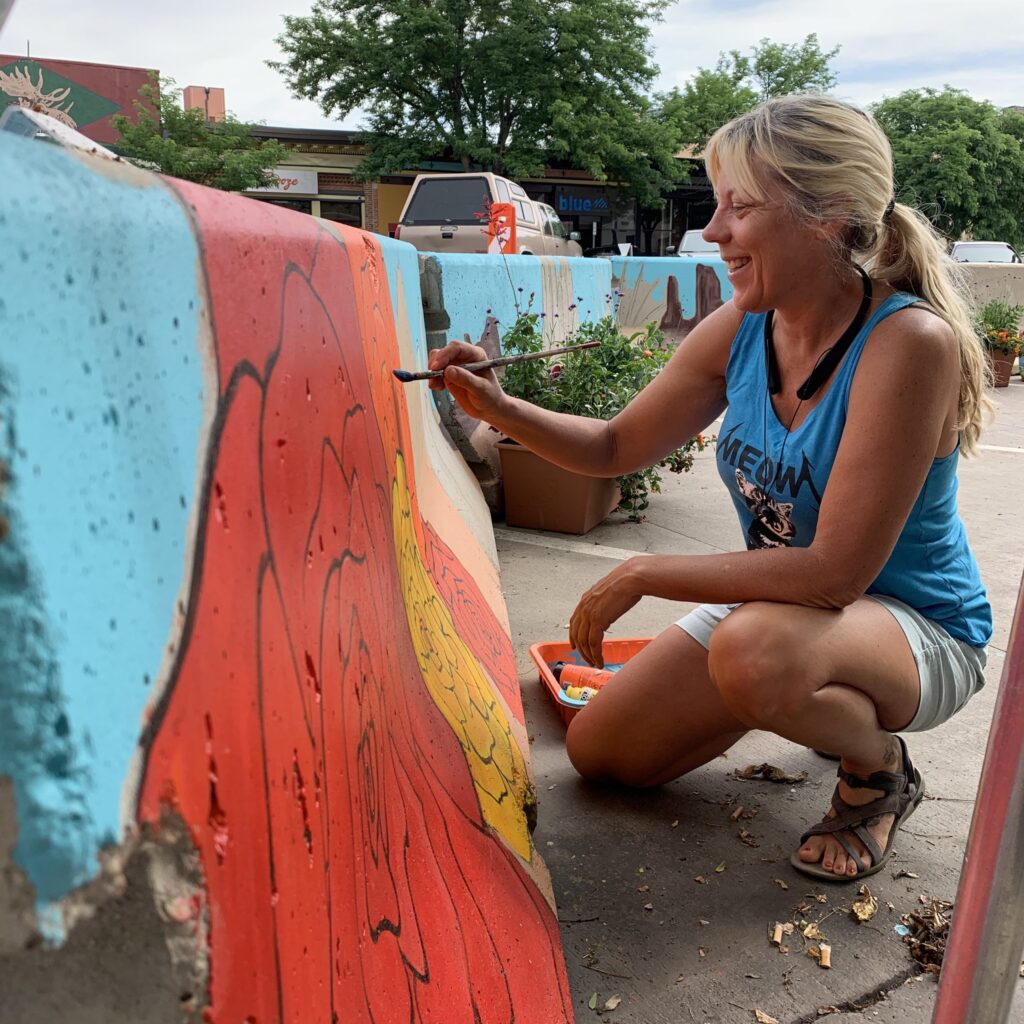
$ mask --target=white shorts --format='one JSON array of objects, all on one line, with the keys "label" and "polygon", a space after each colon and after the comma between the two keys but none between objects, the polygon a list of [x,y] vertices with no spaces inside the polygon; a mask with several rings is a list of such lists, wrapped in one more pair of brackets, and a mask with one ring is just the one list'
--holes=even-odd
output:
[{"label": "white shorts", "polygon": [[[897,621],[907,638],[918,668],[921,694],[918,710],[911,722],[901,732],[925,731],[940,725],[960,710],[985,684],[986,649],[974,647],[954,638],[941,626],[923,616],[914,609],[892,597],[877,595],[867,595],[887,609]],[[707,649],[714,629],[738,604],[703,604],[680,619],[675,623]]]}]

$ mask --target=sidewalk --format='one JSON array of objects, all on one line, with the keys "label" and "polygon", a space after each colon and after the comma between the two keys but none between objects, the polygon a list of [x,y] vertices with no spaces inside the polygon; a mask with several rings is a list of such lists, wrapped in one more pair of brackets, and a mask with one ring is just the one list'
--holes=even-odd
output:
[{"label": "sidewalk", "polygon": [[[697,553],[739,549],[742,538],[728,496],[717,478],[713,450],[699,456],[693,472],[666,480],[664,494],[654,495],[647,522],[636,525],[619,516],[582,538],[497,528],[502,577],[519,665],[539,800],[537,843],[552,873],[577,1023],[597,1020],[588,1004],[595,992],[598,1010],[615,994],[622,1003],[603,1017],[619,1024],[737,1024],[756,1020],[755,1008],[785,1024],[818,1021],[928,1024],[936,995],[934,976],[920,975],[895,927],[901,914],[923,908],[920,897],[953,900],[1024,560],[1024,518],[1020,499],[1024,468],[1024,384],[1016,378],[995,396],[1000,411],[979,456],[961,463],[960,507],[994,607],[995,635],[989,653],[986,688],[951,724],[910,739],[914,759],[927,781],[927,799],[900,835],[889,868],[866,880],[880,907],[870,922],[858,923],[849,914],[858,884],[819,886],[787,864],[802,830],[826,810],[834,781],[835,764],[773,735],[753,734],[704,769],[655,791],[638,792],[588,786],[578,779],[564,754],[564,727],[528,659],[529,644],[561,638],[579,594],[629,553]],[[803,952],[804,940],[794,933],[786,955],[768,941],[770,923],[817,920],[832,949],[832,970],[826,971]],[[688,607],[648,598],[615,625],[613,637],[654,635]],[[808,778],[797,786],[736,779],[733,769],[765,761]],[[1024,1024],[1024,985],[1019,985],[1010,1021]],[[756,815],[730,820],[737,806]]]}]

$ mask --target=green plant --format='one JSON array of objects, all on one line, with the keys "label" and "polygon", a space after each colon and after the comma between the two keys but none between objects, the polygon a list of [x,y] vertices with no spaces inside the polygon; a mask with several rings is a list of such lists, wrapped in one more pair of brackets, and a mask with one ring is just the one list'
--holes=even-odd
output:
[{"label": "green plant", "polygon": [[994,299],[986,303],[977,313],[975,321],[975,329],[980,340],[986,348],[1013,355],[1020,353],[1022,349],[1021,322],[1024,317],[1024,305],[1016,305],[1004,300]]},{"label": "green plant", "polygon": [[[563,344],[572,345],[598,341],[598,347],[560,357],[560,361],[552,364],[537,360],[507,366],[502,383],[507,393],[552,411],[610,420],[656,377],[672,355],[664,346],[664,335],[654,322],[643,331],[628,337],[621,333],[613,315],[582,324]],[[626,512],[630,520],[638,523],[649,506],[649,492],[661,492],[661,468],[677,474],[691,469],[695,455],[715,439],[699,434],[653,466],[618,478],[621,494],[620,509]],[[543,330],[547,314],[525,311],[502,336],[502,351],[507,355],[541,351],[545,346]]]}]

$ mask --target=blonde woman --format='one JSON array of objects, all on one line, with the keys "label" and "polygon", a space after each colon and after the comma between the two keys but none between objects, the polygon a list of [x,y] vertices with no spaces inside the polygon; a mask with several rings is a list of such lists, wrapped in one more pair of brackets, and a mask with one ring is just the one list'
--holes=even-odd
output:
[{"label": "blonde woman", "polygon": [[719,205],[703,236],[718,243],[734,290],[733,299],[693,329],[660,376],[610,423],[550,413],[504,395],[493,373],[475,375],[457,366],[482,354],[458,342],[430,355],[432,368],[448,367],[443,383],[462,406],[552,461],[590,475],[616,476],[651,464],[726,412],[717,447],[718,471],[734,502],[748,549],[729,555],[632,557],[584,593],[570,621],[570,639],[589,663],[600,666],[603,633],[647,594],[701,605],[664,631],[576,716],[566,737],[569,756],[581,775],[646,787],[673,779],[721,755],[749,729],[762,729],[841,757],[833,803],[795,845],[792,866],[822,879],[847,880],[878,872],[891,854],[896,830],[923,798],[924,784],[899,733],[933,729],[957,712],[981,686],[992,613],[956,507],[956,462],[976,446],[986,401],[984,362],[940,240],[920,213],[895,201],[890,145],[871,117],[853,106],[820,96],[775,99],[719,129],[707,147],[706,160]]}]

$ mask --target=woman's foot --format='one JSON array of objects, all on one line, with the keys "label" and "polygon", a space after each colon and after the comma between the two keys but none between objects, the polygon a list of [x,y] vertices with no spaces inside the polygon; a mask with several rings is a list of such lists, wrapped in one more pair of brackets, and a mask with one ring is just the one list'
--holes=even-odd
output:
[{"label": "woman's foot", "polygon": [[[810,835],[797,851],[798,859],[805,864],[820,864],[822,869],[839,877],[854,877],[871,869],[875,864],[871,851],[851,829],[844,829],[837,834]],[[905,772],[900,740],[890,736],[884,763],[873,767],[853,764],[845,759],[841,760],[841,771],[862,780],[877,772],[898,773]],[[886,797],[886,791],[857,786],[851,786],[840,776],[836,791],[839,797],[848,808],[860,807]],[[871,836],[879,850],[886,852],[894,831],[895,813],[874,814],[862,823]],[[838,838],[840,834],[859,858],[859,864]],[[826,814],[826,821],[836,817],[835,805]]]}]

